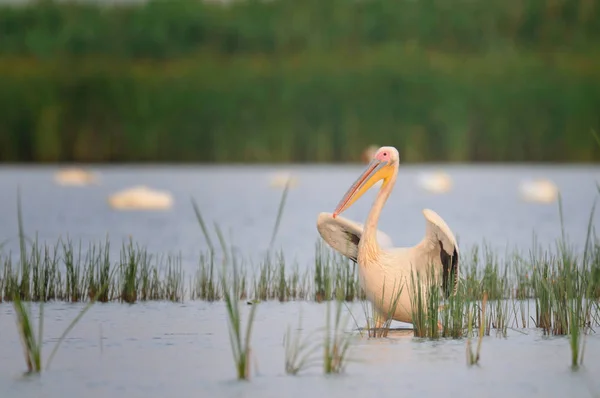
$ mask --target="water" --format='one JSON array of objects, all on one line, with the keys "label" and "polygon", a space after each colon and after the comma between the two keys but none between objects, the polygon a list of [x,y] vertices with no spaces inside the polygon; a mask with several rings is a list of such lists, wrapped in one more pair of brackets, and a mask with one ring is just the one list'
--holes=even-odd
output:
[{"label": "water", "polygon": [[[266,302],[259,305],[253,338],[252,382],[236,383],[223,303],[186,302],[182,304],[152,302],[132,305],[110,304],[95,305],[76,326],[61,347],[50,369],[39,377],[22,378],[25,366],[11,304],[0,304],[0,397],[153,397],[176,396],[258,397],[305,396],[454,396],[599,396],[600,346],[600,337],[594,334],[587,339],[584,367],[575,373],[569,369],[570,353],[566,337],[543,337],[537,329],[509,330],[508,338],[485,337],[480,367],[466,367],[464,340],[418,341],[409,332],[397,331],[385,340],[356,339],[352,353],[360,362],[350,362],[344,376],[325,377],[318,366],[297,377],[285,375],[283,337],[288,324],[296,325],[301,311],[305,335],[324,326],[326,304]],[[52,180],[56,167],[0,167],[0,240],[9,239],[5,249],[17,250],[16,187],[21,187],[26,232],[52,243],[60,236],[97,241],[109,236],[113,243],[131,236],[155,253],[182,252],[185,267],[193,267],[205,245],[190,204],[193,195],[209,223],[216,220],[242,254],[257,256],[268,247],[282,190],[269,187],[269,177],[285,168],[271,167],[99,167],[101,185],[77,188],[56,186]],[[416,184],[419,173],[436,166],[403,166],[395,190],[383,213],[380,228],[393,238],[395,245],[413,245],[420,240],[425,230],[422,208],[432,208],[444,218],[459,238],[463,251],[485,240],[498,250],[508,247],[526,250],[531,247],[533,231],[541,245],[551,245],[561,235],[557,204],[544,205],[521,202],[517,185],[524,179],[547,176],[557,184],[563,195],[566,232],[572,241],[583,245],[588,219],[596,193],[597,167],[463,166],[444,167],[454,180],[454,189],[446,195],[434,195],[421,191]],[[315,226],[317,213],[332,210],[363,166],[286,166],[298,178],[298,186],[291,191],[275,245],[300,264],[309,267],[318,235]],[[107,205],[108,194],[140,183],[173,193],[175,208],[162,212],[116,212]],[[81,308],[80,304],[50,303],[45,308],[44,361],[58,337]],[[369,193],[344,215],[362,223],[376,192]],[[365,324],[360,303],[349,307],[361,326]],[[250,306],[243,306],[244,319]],[[350,322],[348,332],[356,327]]]},{"label": "water", "polygon": [[[533,330],[527,330],[526,334],[509,331],[508,338],[498,338],[493,334],[483,340],[479,367],[468,368],[465,362],[465,340],[418,341],[407,332],[393,332],[388,339],[357,339],[350,353],[355,361],[348,363],[345,374],[326,378],[318,365],[295,377],[284,373],[284,350],[282,340],[288,323],[295,326],[302,310],[304,336],[324,325],[327,304],[266,302],[259,305],[253,337],[252,378],[250,382],[236,382],[226,326],[224,303],[191,302],[184,304],[151,303],[133,305],[108,304],[95,306],[73,330],[58,352],[49,370],[38,377],[24,379],[21,375],[24,365],[11,306],[0,305],[1,340],[0,345],[0,397],[62,397],[66,396],[146,398],[172,396],[258,397],[351,396],[450,396],[589,397],[600,392],[600,381],[596,376],[600,370],[600,340],[596,334],[587,339],[585,366],[575,373],[569,367],[570,354],[566,337],[548,338]],[[46,309],[46,335],[49,341],[44,346],[46,357],[55,343],[49,338],[58,336],[82,305],[49,304]],[[350,307],[362,325],[360,304]],[[243,307],[244,320],[249,307]]]},{"label": "water", "polygon": [[[298,186],[290,191],[275,245],[303,266],[311,263],[318,234],[315,223],[319,212],[332,212],[343,194],[363,169],[362,165],[343,166],[237,167],[233,166],[153,167],[100,167],[91,169],[100,173],[101,185],[85,187],[60,187],[53,182],[54,167],[0,167],[0,241],[10,238],[8,249],[18,250],[17,234],[16,197],[17,185],[21,186],[25,229],[28,235],[53,243],[61,236],[86,241],[103,241],[108,234],[118,252],[118,243],[130,237],[157,253],[181,252],[187,268],[195,266],[200,251],[207,248],[189,199],[195,198],[209,227],[216,221],[227,235],[228,243],[235,245],[244,256],[257,256],[268,248],[282,191],[270,186],[270,178],[278,172],[289,171],[296,175]],[[410,246],[419,242],[426,230],[422,209],[431,208],[443,217],[457,237],[463,251],[485,241],[502,254],[507,248],[525,250],[532,247],[534,232],[539,244],[547,247],[560,237],[560,221],[557,203],[546,205],[523,202],[519,197],[518,186],[522,180],[540,177],[552,178],[561,191],[564,203],[565,229],[573,243],[580,246],[584,244],[590,211],[597,194],[595,182],[600,178],[599,167],[444,166],[455,182],[453,190],[446,195],[435,195],[421,190],[417,184],[418,174],[437,166],[402,166],[394,191],[384,210],[378,227],[392,238],[396,246]],[[112,210],[107,203],[109,194],[140,184],[172,193],[175,204],[171,210],[162,212],[139,211],[121,212]],[[372,189],[344,213],[345,217],[361,222],[365,220],[377,190]],[[594,226],[598,226],[599,212],[594,218]]]}]

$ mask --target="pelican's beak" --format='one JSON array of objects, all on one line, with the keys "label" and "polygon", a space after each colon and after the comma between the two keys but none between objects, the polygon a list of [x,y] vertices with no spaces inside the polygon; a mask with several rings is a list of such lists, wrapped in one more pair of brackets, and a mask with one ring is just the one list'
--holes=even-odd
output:
[{"label": "pelican's beak", "polygon": [[333,218],[340,214],[348,208],[377,182],[381,180],[386,180],[389,175],[389,162],[376,159],[373,159],[366,169],[349,189],[345,194],[333,213]]}]

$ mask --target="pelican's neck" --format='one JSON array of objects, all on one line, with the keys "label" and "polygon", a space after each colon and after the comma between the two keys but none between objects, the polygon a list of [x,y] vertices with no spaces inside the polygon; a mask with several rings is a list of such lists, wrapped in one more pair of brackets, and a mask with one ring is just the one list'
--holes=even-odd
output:
[{"label": "pelican's neck", "polygon": [[379,253],[381,250],[377,241],[377,235],[378,223],[381,212],[385,204],[393,189],[396,179],[398,171],[398,166],[396,165],[393,169],[391,176],[387,179],[383,181],[382,185],[372,206],[365,224],[362,237],[359,243],[359,253],[363,247],[372,252]]}]

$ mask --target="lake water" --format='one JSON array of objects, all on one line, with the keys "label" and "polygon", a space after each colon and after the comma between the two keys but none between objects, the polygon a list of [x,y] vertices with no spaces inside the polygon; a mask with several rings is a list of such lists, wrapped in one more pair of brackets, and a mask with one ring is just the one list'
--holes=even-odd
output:
[{"label": "lake water", "polygon": [[[25,365],[11,304],[0,304],[0,397],[114,397],[215,396],[219,397],[346,396],[448,396],[600,397],[600,338],[594,333],[587,338],[584,367],[574,373],[569,367],[570,351],[566,337],[544,337],[538,329],[510,330],[507,339],[493,336],[484,338],[480,367],[466,367],[465,340],[419,341],[409,332],[396,331],[386,339],[356,338],[351,352],[360,362],[350,362],[344,375],[326,378],[318,365],[297,377],[285,375],[283,337],[288,324],[295,326],[302,312],[304,335],[325,325],[326,304],[264,302],[258,306],[253,339],[252,381],[236,382],[224,304],[188,301],[181,303],[98,304],[89,311],[61,346],[50,369],[39,377],[22,378]],[[269,187],[272,175],[291,170],[298,182],[290,192],[275,246],[303,266],[311,266],[318,233],[315,226],[318,212],[331,211],[364,166],[345,166],[287,166],[91,167],[100,174],[100,184],[84,187],[61,187],[52,180],[57,167],[0,167],[0,241],[9,239],[3,250],[17,250],[16,186],[21,186],[25,232],[53,244],[61,235],[84,241],[101,241],[108,235],[114,244],[130,236],[154,253],[181,252],[187,269],[195,266],[200,251],[207,248],[189,200],[194,196],[207,222],[217,222],[241,253],[254,258],[268,248],[282,189]],[[583,246],[600,167],[486,166],[443,166],[454,182],[452,192],[439,196],[424,191],[417,184],[419,174],[438,166],[402,166],[393,194],[385,208],[379,227],[399,246],[413,245],[422,238],[425,227],[421,210],[428,207],[439,213],[458,236],[462,251],[485,241],[498,250],[509,248],[529,250],[534,232],[540,245],[551,246],[560,235],[558,205],[526,203],[519,198],[518,185],[523,180],[541,177],[552,179],[562,192],[566,232],[572,242]],[[115,211],[106,204],[110,194],[138,184],[172,192],[175,207],[166,211]],[[48,356],[56,339],[81,308],[80,304],[49,303],[45,308],[44,361]],[[375,195],[374,189],[343,215],[363,223]],[[359,303],[348,306],[360,326],[365,324]],[[351,321],[346,328],[350,334],[357,327]],[[243,306],[244,319],[250,306]],[[599,215],[592,220],[597,228]]]},{"label": "lake water", "polygon": [[[130,237],[157,253],[181,252],[187,267],[195,266],[200,251],[207,248],[196,219],[190,201],[194,197],[208,225],[217,222],[227,236],[228,241],[246,256],[257,256],[268,248],[283,189],[270,187],[271,176],[289,171],[296,177],[297,186],[290,190],[274,247],[283,249],[286,256],[302,265],[310,264],[318,234],[315,223],[319,212],[332,212],[344,193],[363,169],[362,165],[340,166],[239,167],[235,166],[151,167],[95,167],[90,169],[100,174],[100,184],[83,187],[66,187],[55,185],[53,177],[57,167],[0,167],[0,240],[10,239],[7,249],[17,250],[17,186],[21,187],[24,225],[28,235],[53,243],[61,236],[84,241],[101,241],[108,236],[114,244]],[[426,230],[422,209],[431,208],[443,217],[457,237],[463,252],[474,245],[486,242],[501,253],[510,248],[526,250],[532,246],[534,234],[538,243],[547,247],[560,237],[560,221],[557,203],[549,204],[528,203],[520,200],[518,188],[521,181],[542,177],[552,179],[561,191],[566,231],[572,243],[580,246],[584,244],[590,212],[597,195],[596,181],[600,179],[600,167],[484,166],[443,166],[453,180],[453,190],[443,195],[435,195],[421,189],[417,183],[420,173],[439,168],[434,165],[422,166],[402,166],[394,191],[383,211],[379,228],[391,237],[395,246],[410,246],[418,243]],[[107,203],[108,195],[135,185],[146,185],[151,188],[172,192],[174,207],[166,211],[114,211]],[[377,191],[372,189],[344,213],[346,217],[363,223]],[[594,227],[600,219],[599,211],[594,218]]]}]

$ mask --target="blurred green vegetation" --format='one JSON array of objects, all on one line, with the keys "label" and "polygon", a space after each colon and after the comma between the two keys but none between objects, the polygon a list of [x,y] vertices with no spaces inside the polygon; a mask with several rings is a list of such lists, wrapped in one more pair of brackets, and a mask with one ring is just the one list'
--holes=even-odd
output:
[{"label": "blurred green vegetation", "polygon": [[303,0],[245,1],[228,5],[187,0],[171,0],[132,5],[98,6],[93,4],[40,2],[16,6],[0,5],[0,161],[188,161],[217,162],[356,161],[367,144],[393,145],[399,148],[403,161],[598,161],[591,130],[600,131],[600,4],[597,0]]}]

